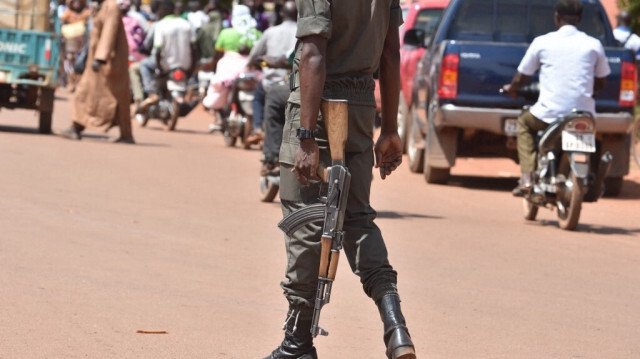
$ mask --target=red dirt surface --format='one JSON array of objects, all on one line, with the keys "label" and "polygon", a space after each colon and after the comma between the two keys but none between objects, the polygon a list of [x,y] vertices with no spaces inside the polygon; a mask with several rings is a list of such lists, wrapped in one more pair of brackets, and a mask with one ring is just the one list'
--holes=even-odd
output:
[{"label": "red dirt surface", "polygon": [[[79,143],[36,133],[37,115],[27,111],[1,111],[0,120],[0,358],[262,358],[279,344],[287,307],[279,286],[285,263],[283,236],[275,226],[281,216],[279,203],[267,204],[258,201],[259,151],[224,147],[222,136],[206,134],[209,116],[199,109],[178,122],[177,132],[162,132],[158,123],[150,122],[148,129],[135,128],[136,146],[108,143],[117,136],[117,128],[106,134],[93,130]],[[516,182],[517,166],[508,160],[459,160],[449,186],[427,185],[421,175],[411,174],[405,164],[383,182],[376,173],[371,197],[390,252],[390,260],[398,272],[403,307],[419,358],[636,358],[640,356],[640,225],[639,219],[640,171],[636,167],[626,179],[621,197],[584,205],[577,232],[560,231],[553,212],[542,210],[536,223],[523,221],[520,201],[509,194]],[[321,358],[383,358],[382,327],[374,304],[363,294],[358,280],[342,260],[330,303],[323,311],[322,326],[332,334],[315,340]],[[72,114],[68,95],[59,90],[54,117],[54,130],[68,126]]]}]

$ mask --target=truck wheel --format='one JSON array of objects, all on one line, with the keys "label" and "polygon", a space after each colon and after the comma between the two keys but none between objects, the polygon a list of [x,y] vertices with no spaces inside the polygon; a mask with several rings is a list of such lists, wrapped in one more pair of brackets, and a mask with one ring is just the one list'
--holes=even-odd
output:
[{"label": "truck wheel", "polygon": [[39,109],[39,132],[43,134],[47,134],[51,133],[52,121],[52,117],[54,102],[54,89],[45,87],[40,88],[38,111]]},{"label": "truck wheel", "polygon": [[51,133],[52,123],[52,112],[40,112],[39,115],[39,133],[44,134],[49,134]]},{"label": "truck wheel", "polygon": [[398,113],[397,118],[398,133],[401,140],[402,145],[403,149],[403,153],[407,153],[407,140],[408,130],[410,122],[408,122],[412,119],[412,115],[413,105],[410,109],[407,105],[404,99],[404,95],[400,92]]},{"label": "truck wheel", "polygon": [[450,177],[450,167],[435,167],[430,164],[429,143],[434,140],[435,133],[431,131],[427,133],[427,139],[425,145],[426,148],[424,152],[424,163],[423,167],[424,171],[424,176],[427,183],[432,184],[446,184]]},{"label": "truck wheel", "polygon": [[623,182],[623,178],[621,177],[607,177],[609,178],[605,178],[605,184],[604,182],[605,190],[604,195],[608,197],[617,197],[619,196],[622,189]]},{"label": "truck wheel", "polygon": [[418,141],[423,141],[422,135],[420,130],[415,120],[412,117],[411,122],[411,129],[407,135],[407,155],[409,164],[409,168],[411,172],[416,173],[423,173],[424,163],[424,148],[417,148]]}]

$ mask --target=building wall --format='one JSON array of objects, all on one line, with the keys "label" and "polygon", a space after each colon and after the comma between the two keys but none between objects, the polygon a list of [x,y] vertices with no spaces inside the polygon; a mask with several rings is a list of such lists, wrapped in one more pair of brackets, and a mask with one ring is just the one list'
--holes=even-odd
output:
[{"label": "building wall", "polygon": [[616,21],[615,18],[619,11],[618,8],[617,4],[617,0],[600,0],[603,5],[606,11],[610,21],[613,27],[617,26],[616,25]]}]

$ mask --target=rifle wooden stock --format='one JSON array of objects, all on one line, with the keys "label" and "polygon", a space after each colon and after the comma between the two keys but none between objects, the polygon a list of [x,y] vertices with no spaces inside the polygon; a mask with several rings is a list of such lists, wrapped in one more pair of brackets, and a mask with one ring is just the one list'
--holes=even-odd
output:
[{"label": "rifle wooden stock", "polygon": [[344,153],[347,139],[348,125],[348,103],[344,100],[322,100],[321,109],[329,143],[332,164],[331,168],[318,167],[318,174],[329,187],[326,199],[325,221],[321,238],[321,249],[318,276],[318,286],[312,320],[311,333],[314,338],[317,334],[328,335],[326,331],[319,327],[319,319],[321,310],[324,305],[329,303],[333,281],[336,275],[339,257],[339,252],[342,247],[342,225],[350,182],[350,174],[344,163],[345,157]]},{"label": "rifle wooden stock", "polygon": [[331,279],[331,280],[335,279],[338,265],[339,257],[339,251],[331,251],[331,255],[329,268],[327,278]]},{"label": "rifle wooden stock", "polygon": [[344,161],[344,152],[346,144],[348,129],[348,102],[345,100],[322,100],[321,107],[321,111],[324,121],[329,143],[332,161]]},{"label": "rifle wooden stock", "polygon": [[332,244],[332,238],[328,237],[322,236],[321,241],[321,250],[319,270],[319,277],[328,278],[330,261],[330,257]]},{"label": "rifle wooden stock", "polygon": [[317,173],[320,178],[321,178],[322,182],[326,183],[328,182],[329,174],[330,167],[326,168],[321,165],[319,165],[318,168]]}]

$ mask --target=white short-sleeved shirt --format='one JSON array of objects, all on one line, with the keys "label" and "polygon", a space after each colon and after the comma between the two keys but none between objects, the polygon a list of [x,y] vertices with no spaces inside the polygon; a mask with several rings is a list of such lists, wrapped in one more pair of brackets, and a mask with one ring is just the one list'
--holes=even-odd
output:
[{"label": "white short-sleeved shirt", "polygon": [[[297,39],[295,35],[297,30],[297,25],[295,21],[285,20],[279,25],[270,28],[265,31],[253,48],[250,55],[250,62],[260,56],[267,56],[278,57],[287,55],[288,52],[295,47]],[[264,76],[262,81],[263,87],[268,88],[268,87],[287,79],[288,70],[265,67],[263,71]]]},{"label": "white short-sleeved shirt", "polygon": [[631,30],[627,27],[618,26],[613,30],[613,34],[616,40],[622,44],[625,48],[630,49],[636,54],[640,49],[640,36],[639,36],[631,32]]},{"label": "white short-sleeved shirt", "polygon": [[528,49],[518,68],[518,72],[528,76],[534,75],[540,69],[540,94],[537,102],[531,107],[530,112],[536,117],[548,123],[574,109],[588,111],[595,114],[595,102],[592,97],[593,93],[594,79],[606,77],[611,71],[604,53],[604,49],[600,41],[580,31],[575,27],[567,24],[556,31],[535,38]]},{"label": "white short-sleeved shirt", "polygon": [[173,15],[169,15],[162,19],[155,25],[154,32],[154,47],[161,49],[161,69],[166,71],[178,68],[187,69],[191,68],[191,44],[196,41],[196,33],[188,21],[179,17]]}]

